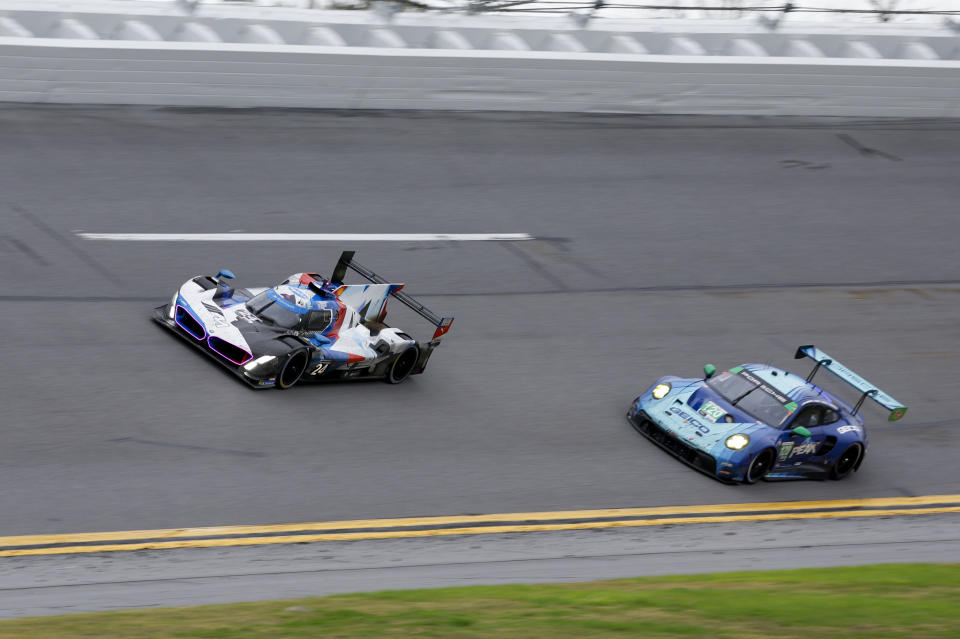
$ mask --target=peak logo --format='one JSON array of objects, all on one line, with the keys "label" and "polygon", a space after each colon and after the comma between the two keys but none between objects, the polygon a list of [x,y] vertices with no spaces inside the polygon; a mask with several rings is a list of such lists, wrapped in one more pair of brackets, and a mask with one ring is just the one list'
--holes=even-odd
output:
[{"label": "peak logo", "polygon": [[669,411],[679,416],[685,420],[685,422],[696,428],[701,434],[709,434],[710,429],[696,418],[675,406],[670,406]]}]

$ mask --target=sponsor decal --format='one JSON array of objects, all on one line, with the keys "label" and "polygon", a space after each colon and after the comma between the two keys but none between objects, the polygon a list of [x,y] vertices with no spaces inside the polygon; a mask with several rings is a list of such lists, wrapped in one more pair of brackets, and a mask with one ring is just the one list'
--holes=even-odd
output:
[{"label": "sponsor decal", "polygon": [[709,428],[694,417],[676,406],[671,406],[669,411],[681,417],[688,423],[702,433],[706,434],[710,432]]},{"label": "sponsor decal", "polygon": [[789,453],[789,458],[791,458],[803,455],[812,454],[815,452],[819,445],[817,442],[810,441],[793,447],[793,450]]},{"label": "sponsor decal", "polygon": [[838,433],[843,434],[851,432],[861,432],[861,428],[856,425],[846,425],[838,428],[837,431]]},{"label": "sponsor decal", "polygon": [[791,452],[794,447],[793,442],[785,442],[781,443],[778,456],[778,461],[784,461],[789,457]]},{"label": "sponsor decal", "polygon": [[218,307],[205,301],[201,303],[207,310],[216,315],[224,316],[222,310]]},{"label": "sponsor decal", "polygon": [[774,397],[782,404],[786,405],[793,402],[787,397],[775,389],[769,386],[758,377],[757,377],[745,369],[739,372],[739,375],[758,386],[762,391]]},{"label": "sponsor decal", "polygon": [[724,409],[720,407],[713,402],[708,400],[699,408],[698,413],[715,423],[724,417],[726,413]]},{"label": "sponsor decal", "polygon": [[317,365],[313,371],[311,371],[310,375],[313,376],[319,375],[325,372],[331,362],[326,360],[321,360]]},{"label": "sponsor decal", "polygon": [[255,315],[251,312],[244,308],[239,307],[232,309],[236,317],[241,320],[248,322],[261,322],[260,318]]}]

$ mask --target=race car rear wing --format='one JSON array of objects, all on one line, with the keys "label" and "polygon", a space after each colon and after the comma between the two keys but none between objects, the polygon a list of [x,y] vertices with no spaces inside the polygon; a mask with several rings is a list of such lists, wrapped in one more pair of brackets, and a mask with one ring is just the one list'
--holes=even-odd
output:
[{"label": "race car rear wing", "polygon": [[810,383],[819,369],[823,367],[857,390],[862,393],[853,410],[854,415],[858,412],[868,397],[890,411],[889,421],[897,421],[905,415],[907,408],[888,394],[881,390],[847,367],[813,345],[803,345],[798,348],[794,359],[811,358],[817,363],[806,379]]},{"label": "race car rear wing", "polygon": [[[454,317],[440,317],[418,301],[401,290],[396,290],[392,294],[396,299],[430,322],[436,327],[431,341],[439,342],[439,338],[448,332],[454,320]],[[355,251],[344,251],[341,255],[331,277],[331,283],[342,284],[348,268],[359,274],[372,283],[379,284],[388,284],[388,281],[364,266],[356,262],[353,258]]]}]

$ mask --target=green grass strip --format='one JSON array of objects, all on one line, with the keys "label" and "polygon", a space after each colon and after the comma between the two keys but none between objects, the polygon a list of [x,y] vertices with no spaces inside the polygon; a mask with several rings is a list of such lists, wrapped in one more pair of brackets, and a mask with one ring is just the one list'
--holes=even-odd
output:
[{"label": "green grass strip", "polygon": [[611,637],[745,639],[776,637],[780,639],[888,639],[960,638],[960,564],[907,564],[734,573],[614,580],[587,583],[491,586],[382,592],[252,603],[39,617],[0,621],[0,639],[148,638],[165,639],[270,639],[415,637],[462,638],[602,638]]}]

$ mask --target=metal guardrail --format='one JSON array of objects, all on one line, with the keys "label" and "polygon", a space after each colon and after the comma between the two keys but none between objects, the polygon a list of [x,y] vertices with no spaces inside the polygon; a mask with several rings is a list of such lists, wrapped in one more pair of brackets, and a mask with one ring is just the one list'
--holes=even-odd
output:
[{"label": "metal guardrail", "polygon": [[[805,17],[820,16],[846,16],[874,18],[879,22],[889,22],[909,16],[936,17],[960,17],[960,8],[950,8],[948,0],[931,0],[941,8],[920,8],[916,0],[904,5],[902,0],[889,0],[885,6],[876,1],[862,0],[862,6],[829,6],[824,0],[779,2],[756,0],[698,0],[682,0],[653,2],[621,0],[270,0],[265,5],[317,9],[370,9],[379,4],[385,5],[384,13],[404,10],[463,13],[535,13],[558,14],[576,13],[590,17],[625,16],[635,12],[638,16],[664,14],[676,17],[685,12],[691,12],[701,17],[725,19],[759,15],[779,22],[789,14]],[[260,4],[258,0],[173,0],[185,9],[193,12],[206,3],[239,4]]]},{"label": "metal guardrail", "polygon": [[[776,30],[737,21],[706,24],[701,21],[599,21],[588,26],[576,20],[513,15],[453,16],[420,13],[387,19],[369,12],[338,11],[253,10],[238,6],[211,8],[191,14],[175,11],[168,3],[164,12],[156,11],[162,3],[128,2],[98,3],[82,10],[42,10],[43,3],[25,10],[0,7],[0,37],[121,42],[192,43],[266,45],[296,48],[306,46],[316,47],[474,51],[553,52],[573,55],[590,54],[904,60],[960,60],[960,50],[955,31],[938,25],[891,30],[873,27],[838,30],[832,26],[788,25]],[[117,13],[117,7],[130,8]]]},{"label": "metal guardrail", "polygon": [[887,21],[898,16],[916,15],[931,16],[960,16],[960,9],[918,9],[834,7],[798,2],[786,2],[774,4],[760,4],[748,2],[742,6],[726,1],[715,5],[686,3],[673,4],[598,0],[470,0],[457,7],[432,5],[426,0],[391,0],[398,3],[437,10],[463,10],[475,12],[503,12],[516,11],[563,12],[588,10],[673,11],[692,11],[716,14],[716,17],[728,17],[752,13],[787,14],[820,14],[874,16],[880,21]]},{"label": "metal guardrail", "polygon": [[[787,2],[775,4],[762,4],[750,3],[740,6],[726,2],[715,5],[695,4],[683,4],[612,2],[604,0],[514,0],[470,0],[465,7],[475,11],[554,11],[561,12],[588,9],[594,10],[609,9],[659,11],[691,11],[715,13],[719,17],[749,13],[798,14],[811,13],[874,16],[881,21],[886,21],[893,17],[911,15],[946,16],[960,16],[960,9],[898,9],[890,7],[886,8],[842,8],[798,2]],[[407,0],[395,0],[402,3]]]}]

